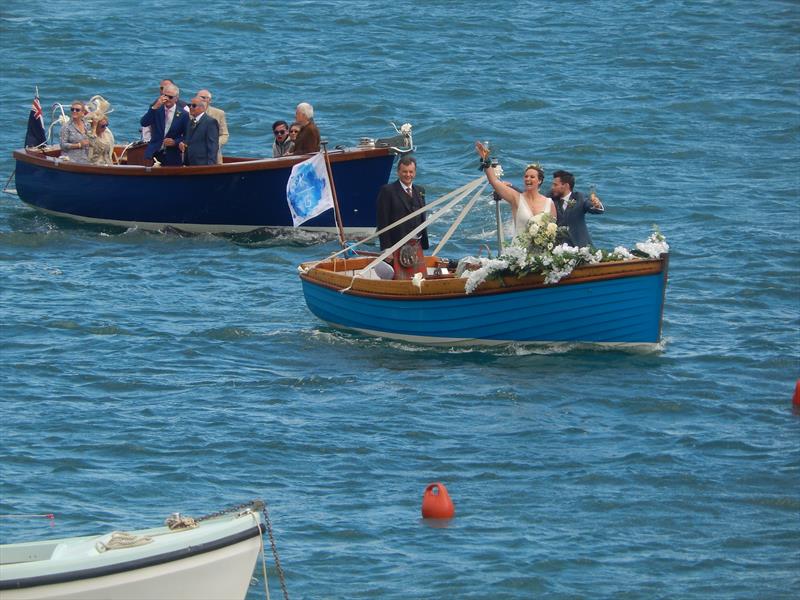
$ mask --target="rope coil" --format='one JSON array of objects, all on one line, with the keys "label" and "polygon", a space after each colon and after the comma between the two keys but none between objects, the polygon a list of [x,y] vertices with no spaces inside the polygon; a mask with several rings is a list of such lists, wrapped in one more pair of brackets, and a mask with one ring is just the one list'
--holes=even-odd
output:
[{"label": "rope coil", "polygon": [[125,532],[118,531],[112,533],[108,541],[104,542],[98,541],[94,544],[98,553],[103,553],[110,550],[114,550],[123,549],[145,545],[155,541],[150,536],[139,536]]}]

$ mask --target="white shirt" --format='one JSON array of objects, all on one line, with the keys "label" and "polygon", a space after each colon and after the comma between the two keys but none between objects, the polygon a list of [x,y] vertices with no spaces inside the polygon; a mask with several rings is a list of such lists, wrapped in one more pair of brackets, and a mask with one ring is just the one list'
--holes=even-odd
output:
[{"label": "white shirt", "polygon": [[406,192],[410,195],[413,195],[413,191],[412,186],[406,186],[401,183],[401,185]]},{"label": "white shirt", "polygon": [[571,195],[571,193],[570,191],[567,195],[562,198],[562,210],[565,210],[567,206],[568,201]]}]

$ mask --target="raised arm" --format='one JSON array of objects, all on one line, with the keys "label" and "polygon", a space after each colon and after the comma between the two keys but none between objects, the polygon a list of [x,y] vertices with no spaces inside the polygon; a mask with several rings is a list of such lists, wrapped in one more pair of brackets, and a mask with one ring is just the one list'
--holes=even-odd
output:
[{"label": "raised arm", "polygon": [[500,180],[497,176],[494,170],[489,163],[489,150],[481,142],[476,141],[475,146],[476,150],[482,161],[482,167],[490,184],[500,197],[508,202],[515,207],[518,201],[519,193],[508,185]]}]

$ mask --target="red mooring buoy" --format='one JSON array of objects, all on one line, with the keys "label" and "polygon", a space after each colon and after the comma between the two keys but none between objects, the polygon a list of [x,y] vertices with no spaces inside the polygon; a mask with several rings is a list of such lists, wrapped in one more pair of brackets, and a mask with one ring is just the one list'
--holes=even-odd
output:
[{"label": "red mooring buoy", "polygon": [[796,383],[795,389],[792,401],[793,406],[796,407],[800,408],[800,379],[798,379]]},{"label": "red mooring buoy", "polygon": [[428,484],[423,494],[422,506],[421,510],[423,518],[430,519],[449,519],[454,517],[455,511],[454,505],[449,495],[445,486],[439,482]]}]

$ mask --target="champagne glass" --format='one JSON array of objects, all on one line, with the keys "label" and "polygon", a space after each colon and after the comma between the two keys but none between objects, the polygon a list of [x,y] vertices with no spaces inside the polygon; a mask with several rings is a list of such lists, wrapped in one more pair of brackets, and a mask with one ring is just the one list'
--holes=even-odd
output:
[{"label": "champagne glass", "polygon": [[481,145],[485,152],[485,156],[483,153],[481,156],[482,160],[484,160],[489,157],[490,153],[490,142],[487,140],[485,140],[480,142]]}]

